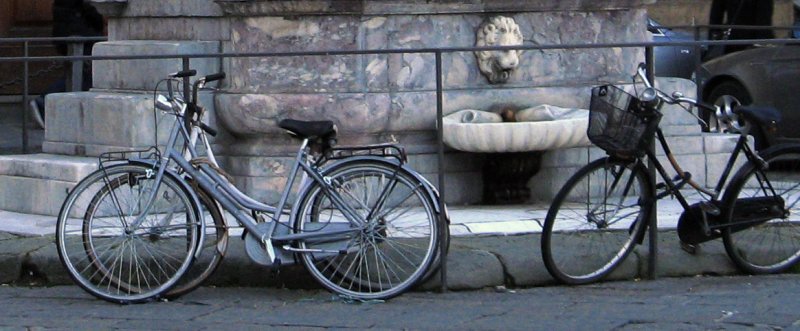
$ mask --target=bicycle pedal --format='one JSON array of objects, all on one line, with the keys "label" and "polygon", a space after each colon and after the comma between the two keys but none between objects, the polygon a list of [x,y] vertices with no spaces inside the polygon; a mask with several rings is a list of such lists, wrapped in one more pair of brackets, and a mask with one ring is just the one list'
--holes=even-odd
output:
[{"label": "bicycle pedal", "polygon": [[681,249],[688,253],[692,255],[696,255],[699,249],[700,244],[691,244],[680,241],[680,245]]},{"label": "bicycle pedal", "polygon": [[702,211],[706,214],[714,216],[718,216],[721,214],[721,210],[715,204],[708,202],[703,202],[699,204],[699,205]]}]

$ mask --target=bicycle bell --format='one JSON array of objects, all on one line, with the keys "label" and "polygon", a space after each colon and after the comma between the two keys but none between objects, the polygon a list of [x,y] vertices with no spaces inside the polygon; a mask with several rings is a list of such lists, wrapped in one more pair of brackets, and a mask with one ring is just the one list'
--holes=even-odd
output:
[{"label": "bicycle bell", "polygon": [[658,97],[657,92],[654,88],[650,87],[648,87],[643,90],[639,97],[642,102],[652,107],[655,107],[658,103],[660,101]]}]

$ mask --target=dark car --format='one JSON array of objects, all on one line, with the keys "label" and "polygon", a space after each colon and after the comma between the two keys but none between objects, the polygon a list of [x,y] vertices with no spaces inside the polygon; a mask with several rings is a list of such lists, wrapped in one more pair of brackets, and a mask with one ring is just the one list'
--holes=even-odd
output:
[{"label": "dark car", "polygon": [[[757,149],[762,149],[777,142],[800,138],[800,129],[793,126],[800,122],[800,112],[797,108],[800,101],[800,45],[757,47],[725,55],[707,62],[703,64],[697,78],[698,85],[701,86],[702,100],[730,109],[738,105],[770,106],[775,108],[782,114],[782,121],[778,124],[777,132],[756,132],[754,136]],[[711,114],[700,114],[704,120],[713,119]]]},{"label": "dark car", "polygon": [[[695,69],[695,48],[691,46],[661,46],[654,49],[655,75],[663,77],[676,77],[689,79],[692,75]],[[665,27],[652,19],[648,19],[647,27],[653,38],[653,42],[686,41],[695,41],[692,34],[673,30]]]}]

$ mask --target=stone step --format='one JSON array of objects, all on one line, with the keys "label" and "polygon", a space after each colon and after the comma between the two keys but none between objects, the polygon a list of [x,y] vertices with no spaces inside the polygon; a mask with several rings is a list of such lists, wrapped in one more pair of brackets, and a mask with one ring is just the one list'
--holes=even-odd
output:
[{"label": "stone step", "polygon": [[79,181],[97,168],[97,159],[92,157],[82,157],[47,154],[29,154],[25,155],[12,155],[0,156],[0,187],[5,188],[0,191],[0,210],[29,214],[56,216],[67,194]]},{"label": "stone step", "polygon": [[[93,61],[93,84],[95,88],[152,91],[160,81],[169,74],[182,70],[182,59],[115,60],[103,60]],[[93,56],[129,56],[175,54],[201,54],[218,53],[220,48],[218,41],[173,41],[151,40],[121,40],[96,43],[93,49]],[[215,58],[196,58],[190,60],[190,68],[197,70],[198,76],[216,73],[220,71],[220,61]],[[166,84],[161,84],[159,89],[166,90]]]},{"label": "stone step", "polygon": [[[164,145],[176,117],[154,109],[152,93],[124,93],[101,91],[91,92],[61,93],[48,95],[46,99],[46,109],[47,127],[42,148],[45,153],[82,156],[97,156],[108,151],[126,151],[147,149],[154,144],[156,133],[159,145]],[[213,95],[207,91],[199,95],[200,103],[209,112],[203,121],[219,131],[223,131],[215,121]]]}]

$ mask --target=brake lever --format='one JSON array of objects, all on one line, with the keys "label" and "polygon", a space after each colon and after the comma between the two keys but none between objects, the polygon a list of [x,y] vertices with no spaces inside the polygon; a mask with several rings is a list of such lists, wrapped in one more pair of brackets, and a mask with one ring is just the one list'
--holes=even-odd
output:
[{"label": "brake lever", "polygon": [[706,130],[710,130],[710,128],[709,124],[697,115],[698,114],[693,113],[691,108],[685,108],[684,106],[684,109],[696,119],[698,120],[698,123],[700,123],[703,129]]}]

